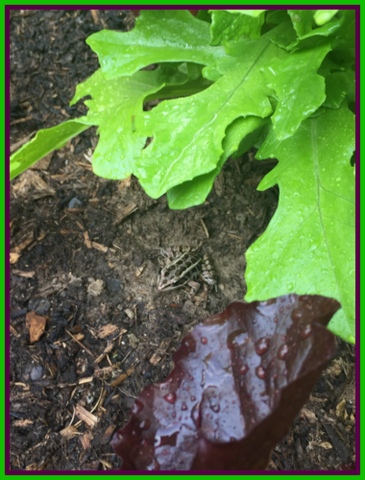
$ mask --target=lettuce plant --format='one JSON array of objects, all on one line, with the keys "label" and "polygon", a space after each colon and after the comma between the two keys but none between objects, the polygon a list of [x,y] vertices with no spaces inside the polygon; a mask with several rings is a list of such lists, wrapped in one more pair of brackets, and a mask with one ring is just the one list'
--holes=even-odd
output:
[{"label": "lettuce plant", "polygon": [[[292,292],[303,294],[316,294],[336,298],[342,306],[328,326],[333,332],[350,342],[355,343],[354,297],[355,277],[355,185],[352,158],[354,150],[354,48],[355,14],[354,10],[220,10],[200,11],[196,17],[189,11],[141,11],[132,32],[120,32],[104,30],[90,36],[86,41],[99,57],[100,67],[89,79],[77,86],[72,104],[83,99],[88,108],[87,115],[38,132],[35,138],[10,157],[10,171],[13,178],[41,158],[90,126],[98,126],[99,141],[92,159],[94,173],[108,179],[122,179],[134,174],[147,194],[156,199],[165,193],[171,209],[181,209],[200,204],[206,199],[218,174],[229,157],[257,148],[256,159],[277,158],[278,165],[263,178],[258,188],[263,190],[277,184],[280,190],[279,206],[266,231],[247,251],[247,300],[263,300]],[[148,101],[160,100],[155,108],[147,109]]]},{"label": "lettuce plant", "polygon": [[213,316],[198,325],[184,338],[180,347],[174,356],[175,367],[163,383],[146,386],[135,402],[129,421],[125,427],[115,431],[111,441],[114,451],[122,457],[122,470],[264,470],[269,462],[271,451],[287,432],[296,415],[307,399],[322,370],[334,354],[336,342],[334,335],[324,327],[339,307],[338,301],[318,296],[300,296],[292,294],[264,302],[232,303],[221,313]]}]

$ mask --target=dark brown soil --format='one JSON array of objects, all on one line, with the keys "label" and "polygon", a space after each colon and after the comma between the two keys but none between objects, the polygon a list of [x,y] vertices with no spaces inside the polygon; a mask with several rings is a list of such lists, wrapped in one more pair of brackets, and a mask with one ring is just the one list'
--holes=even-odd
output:
[{"label": "dark brown soil", "polygon": [[[148,199],[135,180],[116,182],[98,178],[92,173],[89,159],[96,142],[95,131],[89,130],[12,182],[11,197],[11,320],[10,333],[11,359],[11,469],[19,470],[111,470],[121,465],[108,443],[114,428],[125,424],[134,399],[145,385],[164,379],[172,368],[172,355],[185,333],[200,320],[225,308],[228,303],[245,295],[245,250],[264,230],[276,208],[278,191],[257,192],[256,187],[262,177],[274,165],[245,157],[227,164],[215,188],[204,205],[184,211],[170,211],[164,197],[156,201]],[[75,85],[88,77],[98,66],[96,57],[84,42],[88,35],[103,28],[125,30],[133,26],[133,15],[125,11],[99,11],[93,16],[90,11],[38,11],[16,10],[11,14],[11,144],[16,145],[39,128],[52,126],[85,111],[83,106],[68,107]],[[327,369],[287,437],[274,451],[269,470],[322,470],[354,468],[354,348],[339,340],[336,358]],[[157,252],[160,246],[201,244],[213,261],[219,284],[217,290],[201,288],[195,296],[183,289],[159,293],[155,285],[158,272]],[[32,315],[46,319],[45,331],[38,341],[31,343],[27,323]],[[82,407],[93,414],[88,420]]]}]

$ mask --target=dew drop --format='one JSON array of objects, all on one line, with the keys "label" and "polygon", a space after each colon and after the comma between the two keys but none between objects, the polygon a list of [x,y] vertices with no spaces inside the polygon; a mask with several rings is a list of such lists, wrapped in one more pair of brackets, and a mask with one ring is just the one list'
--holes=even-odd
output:
[{"label": "dew drop", "polygon": [[267,352],[270,342],[269,338],[265,337],[261,337],[256,343],[255,346],[255,350],[258,355],[262,355]]},{"label": "dew drop", "polygon": [[142,420],[139,425],[142,430],[146,430],[150,427],[151,423],[152,422],[148,419],[144,419],[146,420]]},{"label": "dew drop", "polygon": [[194,423],[196,427],[196,428],[200,428],[201,419],[200,416],[200,406],[198,402],[197,405],[196,403],[191,411],[191,418]]},{"label": "dew drop", "polygon": [[139,400],[137,399],[134,404],[133,406],[132,413],[136,414],[140,413],[143,409],[144,407],[143,403]]},{"label": "dew drop", "polygon": [[206,345],[208,343],[208,339],[206,337],[202,337],[201,339],[201,343],[204,345]]},{"label": "dew drop", "polygon": [[284,360],[286,357],[289,351],[289,349],[288,345],[284,343],[279,348],[277,354],[277,358],[281,360]]},{"label": "dew drop", "polygon": [[164,398],[168,403],[174,404],[176,400],[176,394],[172,392],[167,393],[169,394],[164,395],[163,399]]},{"label": "dew drop", "polygon": [[302,317],[302,312],[301,310],[297,308],[298,309],[293,309],[292,314],[291,312],[291,317],[293,321],[299,321]]},{"label": "dew drop", "polygon": [[185,401],[183,401],[181,405],[181,410],[186,411],[188,409],[187,405]]},{"label": "dew drop", "polygon": [[240,369],[240,374],[245,375],[248,371],[249,369],[247,365],[245,364],[243,364]]},{"label": "dew drop", "polygon": [[311,336],[312,332],[312,328],[310,324],[307,324],[301,332],[301,336],[304,340],[305,339]]},{"label": "dew drop", "polygon": [[261,366],[259,366],[255,369],[257,377],[261,379],[265,379],[265,369]]},{"label": "dew drop", "polygon": [[192,402],[196,400],[196,397],[192,395],[190,398],[190,399]]},{"label": "dew drop", "polygon": [[211,410],[215,413],[219,413],[220,409],[220,405],[218,404],[211,404],[210,406]]}]

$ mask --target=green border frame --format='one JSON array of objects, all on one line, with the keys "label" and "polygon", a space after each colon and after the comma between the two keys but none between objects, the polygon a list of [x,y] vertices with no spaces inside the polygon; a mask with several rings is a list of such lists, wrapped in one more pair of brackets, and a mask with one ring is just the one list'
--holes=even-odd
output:
[{"label": "green border frame", "polygon": [[[80,1],[68,0],[52,2],[43,0],[35,1],[31,1],[27,0],[22,2],[10,0],[6,2],[1,10],[1,22],[5,27],[5,6],[12,6],[21,8],[21,6],[58,6],[62,7],[69,6],[104,6],[118,5],[121,7],[164,5],[168,6],[177,5],[187,6],[220,5],[243,5],[243,2],[238,0],[232,0],[225,2],[214,0],[209,1],[204,0],[200,1],[171,1],[161,0],[156,2],[148,1],[128,1],[123,4],[119,1],[113,0],[107,1],[103,0],[95,1],[78,0]],[[321,1],[311,1],[301,2],[297,0],[285,2],[276,2],[272,0],[260,1],[254,0],[243,6],[277,6],[293,6],[297,5],[314,6],[355,6],[360,5],[360,2],[354,2],[347,0],[341,2]],[[4,220],[1,224],[1,241],[4,245],[4,251],[6,251],[6,238],[7,228],[6,219],[7,205],[6,198],[7,188],[5,188],[8,181],[8,167],[5,162],[5,167],[1,172],[5,195],[1,195],[1,210]],[[6,283],[8,271],[8,258],[4,262],[4,269],[5,275],[1,279],[4,283],[1,300],[4,305],[4,321],[6,318]],[[1,369],[2,376],[0,384],[3,391],[0,396],[3,409],[5,409],[5,382],[9,380],[4,375],[4,369]],[[320,475],[300,474],[302,477],[315,478],[331,477],[342,478],[349,477],[346,474],[334,475],[324,473]],[[234,475],[239,477],[264,479],[268,475],[273,475],[272,471],[264,475]],[[57,477],[79,478],[82,475],[91,475],[81,471],[76,475],[59,474]],[[2,450],[4,454],[1,459],[1,471],[5,473],[5,455],[7,452],[5,443]],[[5,353],[5,344],[8,332],[6,328],[4,330],[4,340],[2,344],[4,355],[4,365],[7,360]],[[1,35],[1,55],[4,56],[5,48],[5,36]],[[6,149],[7,147],[7,139],[3,136],[3,151],[5,154],[5,161],[8,161]],[[127,478],[144,478],[149,475],[132,475],[122,475]],[[293,478],[298,475],[285,474],[285,472],[278,472],[279,475],[283,475],[288,478]],[[5,90],[5,76],[2,76],[0,81],[3,91]],[[21,478],[24,474],[20,475],[15,472],[10,474],[11,478]],[[192,477],[209,478],[211,474],[207,475],[188,475]],[[173,478],[181,475],[161,474],[165,478]],[[31,474],[33,478],[37,478],[41,479],[45,476],[41,474]],[[216,477],[225,478],[229,479],[232,475],[216,475],[212,474]],[[357,454],[361,460],[361,452],[358,444]],[[6,442],[5,429],[1,439]],[[3,109],[5,112],[5,100],[2,96]],[[360,403],[357,404],[357,415],[359,415]],[[360,23],[364,14],[360,9]],[[97,473],[95,471],[95,475],[106,475],[103,472]],[[6,112],[1,121],[6,122]],[[358,337],[357,344],[358,346],[362,339]],[[362,461],[360,464],[360,472],[362,469]],[[5,65],[5,57],[2,64]]]}]

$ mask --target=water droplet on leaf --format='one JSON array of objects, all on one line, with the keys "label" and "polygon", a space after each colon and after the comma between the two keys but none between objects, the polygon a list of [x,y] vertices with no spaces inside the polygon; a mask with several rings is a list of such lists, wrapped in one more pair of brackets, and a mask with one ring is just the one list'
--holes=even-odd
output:
[{"label": "water droplet on leaf", "polygon": [[269,338],[265,337],[262,337],[256,342],[255,346],[255,350],[257,354],[261,356],[262,355],[267,352],[270,342]]},{"label": "water droplet on leaf", "polygon": [[263,379],[265,378],[265,370],[262,366],[258,366],[257,368],[256,366],[255,372],[256,370],[256,374],[258,378]]},{"label": "water droplet on leaf", "polygon": [[301,336],[304,340],[305,339],[311,336],[312,332],[312,328],[310,324],[307,324],[301,332]]},{"label": "water droplet on leaf", "polygon": [[287,355],[289,351],[289,348],[287,344],[282,344],[279,348],[277,354],[278,359],[283,360],[284,360]]},{"label": "water droplet on leaf", "polygon": [[167,394],[163,397],[168,403],[174,404],[176,400],[176,398],[177,398],[175,393],[171,392]]}]

